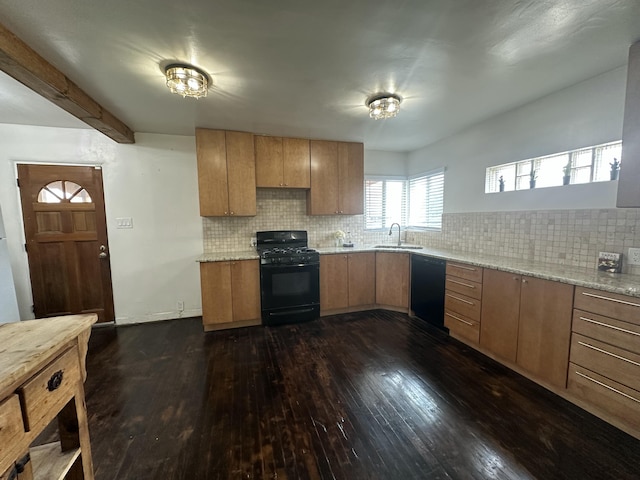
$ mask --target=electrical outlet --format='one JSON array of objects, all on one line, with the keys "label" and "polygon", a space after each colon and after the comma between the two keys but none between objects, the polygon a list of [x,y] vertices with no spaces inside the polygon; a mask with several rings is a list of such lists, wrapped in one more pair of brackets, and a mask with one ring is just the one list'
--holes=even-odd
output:
[{"label": "electrical outlet", "polygon": [[177,300],[176,307],[179,312],[180,312],[184,311],[184,301],[180,300],[178,302]]},{"label": "electrical outlet", "polygon": [[640,248],[629,248],[628,257],[628,262],[626,262],[630,265],[640,265]]}]

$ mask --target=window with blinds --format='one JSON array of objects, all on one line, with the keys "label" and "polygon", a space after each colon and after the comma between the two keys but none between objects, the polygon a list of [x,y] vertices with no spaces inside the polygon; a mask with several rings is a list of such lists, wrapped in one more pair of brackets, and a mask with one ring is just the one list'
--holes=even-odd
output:
[{"label": "window with blinds", "polygon": [[365,182],[365,228],[369,230],[386,229],[396,222],[404,226],[422,228],[441,229],[443,208],[444,180],[444,169],[439,170],[409,178],[394,178],[366,177]]},{"label": "window with blinds", "polygon": [[406,213],[406,180],[402,178],[387,178],[367,177],[365,180],[365,228],[371,230],[388,228],[395,222],[405,225]]},{"label": "window with blinds", "polygon": [[438,169],[438,170],[409,178],[409,209],[408,227],[413,227],[433,229],[441,230],[442,221],[444,194],[444,169]]},{"label": "window with blinds", "polygon": [[621,157],[622,142],[614,142],[550,155],[486,168],[485,185],[485,193],[500,192],[500,178],[504,184],[504,191],[522,190],[530,188],[531,171],[536,178],[536,188],[559,186],[563,185],[563,178],[567,170],[570,184],[589,183],[609,180],[611,165],[615,160],[619,161]]}]

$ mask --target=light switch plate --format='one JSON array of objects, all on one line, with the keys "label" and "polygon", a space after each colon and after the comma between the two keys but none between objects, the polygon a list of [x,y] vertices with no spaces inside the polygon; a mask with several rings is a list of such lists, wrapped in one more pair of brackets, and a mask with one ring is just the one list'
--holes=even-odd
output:
[{"label": "light switch plate", "polygon": [[630,265],[640,265],[640,248],[629,248],[628,258],[628,262],[626,262]]},{"label": "light switch plate", "polygon": [[118,229],[129,229],[133,228],[133,221],[132,217],[123,217],[119,218],[116,218],[116,224]]}]

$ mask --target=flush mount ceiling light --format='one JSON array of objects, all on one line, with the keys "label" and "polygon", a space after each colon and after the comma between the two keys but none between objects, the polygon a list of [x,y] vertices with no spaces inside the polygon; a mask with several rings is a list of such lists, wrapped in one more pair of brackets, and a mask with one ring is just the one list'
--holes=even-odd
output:
[{"label": "flush mount ceiling light", "polygon": [[167,87],[174,93],[187,97],[192,97],[197,98],[206,97],[209,80],[207,75],[200,70],[190,65],[180,64],[173,64],[166,67],[165,72]]},{"label": "flush mount ceiling light", "polygon": [[369,116],[375,120],[395,117],[398,113],[400,108],[399,107],[402,100],[401,97],[395,94],[385,93],[379,93],[367,98],[366,105],[369,109]]}]

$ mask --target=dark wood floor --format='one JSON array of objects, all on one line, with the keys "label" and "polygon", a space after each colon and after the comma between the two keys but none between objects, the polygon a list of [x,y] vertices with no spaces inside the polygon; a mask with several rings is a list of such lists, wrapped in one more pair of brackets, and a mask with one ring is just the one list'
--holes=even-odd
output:
[{"label": "dark wood floor", "polygon": [[612,427],[469,348],[404,315],[377,311],[324,318],[310,323],[272,328],[259,327],[204,334],[198,318],[124,327],[95,328],[90,341],[86,388],[96,479],[403,479],[640,479],[640,442]]}]

